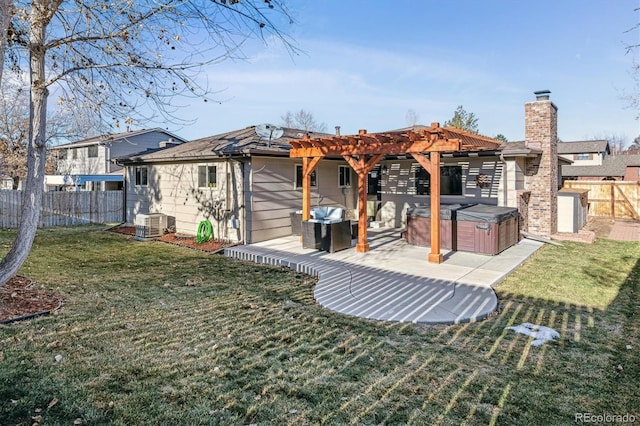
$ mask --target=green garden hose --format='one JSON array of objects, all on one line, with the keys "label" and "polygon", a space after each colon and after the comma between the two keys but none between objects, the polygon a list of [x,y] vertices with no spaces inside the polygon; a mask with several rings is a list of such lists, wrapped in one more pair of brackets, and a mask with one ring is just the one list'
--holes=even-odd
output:
[{"label": "green garden hose", "polygon": [[202,220],[199,224],[196,237],[196,243],[203,243],[209,241],[213,236],[213,231],[211,222],[207,220]]}]

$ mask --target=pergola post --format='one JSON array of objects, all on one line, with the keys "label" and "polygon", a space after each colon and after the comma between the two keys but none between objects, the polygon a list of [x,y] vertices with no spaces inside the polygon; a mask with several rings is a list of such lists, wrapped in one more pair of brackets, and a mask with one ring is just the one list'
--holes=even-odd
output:
[{"label": "pergola post", "polygon": [[443,257],[440,251],[440,162],[440,152],[430,152],[428,159],[424,154],[418,153],[411,154],[417,162],[430,174],[430,202],[431,218],[430,223],[431,231],[431,251],[427,259],[433,263],[442,263]]},{"label": "pergola post", "polygon": [[429,155],[431,165],[430,182],[430,196],[431,218],[431,251],[428,257],[429,262],[434,263],[442,263],[443,259],[443,256],[440,251],[440,177],[440,152],[431,152]]},{"label": "pergola post", "polygon": [[302,213],[302,220],[310,220],[311,195],[311,175],[313,171],[318,164],[322,157],[303,157],[302,190],[303,188]]},{"label": "pergola post", "polygon": [[369,173],[384,156],[383,154],[372,155],[367,161],[364,155],[359,156],[357,160],[351,156],[345,155],[343,157],[358,175],[358,240],[356,247],[356,252],[367,252],[369,249],[368,239],[367,202],[367,177]]}]

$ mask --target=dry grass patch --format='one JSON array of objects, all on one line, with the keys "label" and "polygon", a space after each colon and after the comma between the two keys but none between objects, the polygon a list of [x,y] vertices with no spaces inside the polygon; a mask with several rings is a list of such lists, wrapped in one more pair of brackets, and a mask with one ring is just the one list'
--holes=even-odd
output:
[{"label": "dry grass patch", "polygon": [[[570,301],[570,290],[563,290],[563,299],[554,301],[545,285],[559,281],[553,272],[538,281],[539,295],[528,283],[531,274],[518,276],[500,286],[501,310],[489,320],[473,324],[433,326],[368,321],[335,314],[318,307],[312,298],[313,279],[281,268],[264,267],[160,243],[141,243],[92,227],[39,230],[34,249],[22,272],[65,297],[66,304],[62,314],[0,328],[0,416],[8,424],[31,424],[38,414],[42,424],[69,424],[80,418],[86,424],[417,424],[570,424],[576,412],[613,412],[637,410],[638,348],[638,267],[626,257],[640,255],[637,248],[611,243],[618,256],[607,257],[607,262],[617,262],[609,286],[616,287],[615,297],[608,296],[606,307],[588,304],[580,293]],[[533,348],[529,339],[504,328],[527,321],[550,326],[561,332],[560,341]],[[550,258],[565,258],[567,269],[576,264],[574,282],[587,276],[599,283],[611,266],[574,262],[569,256],[595,256],[576,249]],[[535,272],[546,269],[548,247],[525,266]],[[0,232],[0,245],[8,241],[13,233]],[[47,409],[54,397],[58,402]]]}]

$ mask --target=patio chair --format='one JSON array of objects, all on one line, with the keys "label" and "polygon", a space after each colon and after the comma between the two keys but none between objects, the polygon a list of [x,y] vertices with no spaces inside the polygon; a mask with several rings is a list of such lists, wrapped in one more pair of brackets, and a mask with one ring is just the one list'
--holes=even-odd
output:
[{"label": "patio chair", "polygon": [[331,253],[351,247],[352,234],[351,221],[344,219],[344,209],[337,207],[318,207],[311,210],[312,219],[302,222],[302,236],[303,248],[312,248],[326,251]]}]

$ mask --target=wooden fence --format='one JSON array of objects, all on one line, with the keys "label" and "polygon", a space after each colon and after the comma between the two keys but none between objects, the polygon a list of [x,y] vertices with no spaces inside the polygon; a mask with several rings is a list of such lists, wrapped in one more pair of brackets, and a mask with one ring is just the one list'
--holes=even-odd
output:
[{"label": "wooden fence", "polygon": [[[94,223],[106,223],[121,222],[123,218],[123,191],[83,191],[81,192],[45,192],[43,195],[39,225],[40,227],[67,226]],[[18,228],[20,220],[23,191],[14,191],[0,190],[0,228]]]},{"label": "wooden fence", "polygon": [[610,217],[614,219],[640,220],[640,182],[618,181],[564,181],[564,188],[584,189],[588,189],[589,213],[590,216]]}]

